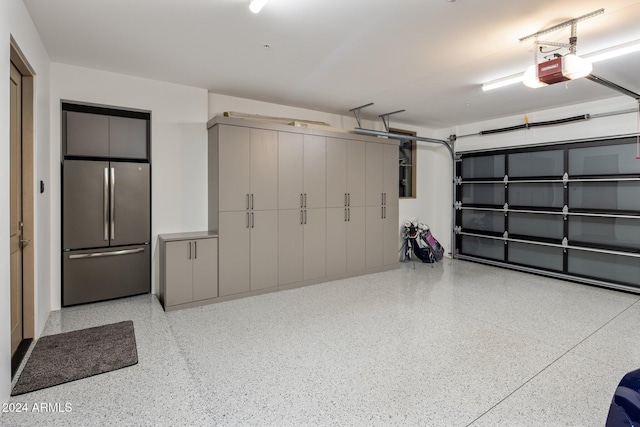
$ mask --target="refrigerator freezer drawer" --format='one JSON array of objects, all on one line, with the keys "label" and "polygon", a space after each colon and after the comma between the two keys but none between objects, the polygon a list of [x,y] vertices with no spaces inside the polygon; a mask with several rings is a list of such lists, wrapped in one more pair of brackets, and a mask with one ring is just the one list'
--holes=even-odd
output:
[{"label": "refrigerator freezer drawer", "polygon": [[65,306],[100,301],[150,292],[150,249],[148,244],[140,246],[122,247],[112,249],[63,252],[63,278],[62,305]]}]

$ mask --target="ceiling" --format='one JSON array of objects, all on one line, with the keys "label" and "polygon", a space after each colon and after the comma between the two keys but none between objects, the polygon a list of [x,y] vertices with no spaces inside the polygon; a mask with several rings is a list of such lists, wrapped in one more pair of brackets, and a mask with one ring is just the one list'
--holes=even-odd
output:
[{"label": "ceiling", "polygon": [[[24,0],[52,61],[205,88],[211,92],[345,115],[350,109],[373,101],[374,105],[361,111],[365,118],[406,108],[405,112],[391,117],[392,121],[432,128],[440,128],[621,95],[610,89],[584,79],[532,90],[519,84],[483,93],[481,83],[524,71],[533,61],[533,41],[519,43],[520,38],[604,7],[605,13],[578,23],[578,55],[640,39],[640,1],[613,0],[271,0],[257,16],[248,10],[249,0]],[[594,74],[640,94],[640,52],[594,64]],[[546,36],[544,40],[568,43],[568,28]]]}]

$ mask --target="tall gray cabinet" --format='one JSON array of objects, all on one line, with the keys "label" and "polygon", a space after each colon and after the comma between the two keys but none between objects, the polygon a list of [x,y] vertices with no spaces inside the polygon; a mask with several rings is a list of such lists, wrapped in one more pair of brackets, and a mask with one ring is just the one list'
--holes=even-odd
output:
[{"label": "tall gray cabinet", "polygon": [[[210,186],[220,179],[221,184],[211,191],[219,195],[215,209],[218,220],[215,228],[219,233],[220,256],[219,287],[220,296],[226,296],[269,288],[277,286],[277,251],[273,248],[277,241],[278,219],[278,167],[278,136],[276,131],[234,126],[222,126],[211,136],[211,146],[216,147],[217,165],[210,170]],[[211,177],[216,168],[218,177]],[[210,199],[216,197],[210,193]]]},{"label": "tall gray cabinet", "polygon": [[319,282],[386,270],[398,267],[399,234],[398,207],[398,141],[327,130],[289,126],[263,121],[217,117],[209,121],[208,184],[209,230],[219,236],[219,299],[225,299],[306,285]]}]

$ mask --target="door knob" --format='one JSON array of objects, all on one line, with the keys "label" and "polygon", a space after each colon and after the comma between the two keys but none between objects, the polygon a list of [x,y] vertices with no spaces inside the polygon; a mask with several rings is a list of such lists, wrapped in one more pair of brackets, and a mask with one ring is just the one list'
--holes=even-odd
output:
[{"label": "door knob", "polygon": [[22,239],[21,238],[20,243],[21,248],[23,248],[28,245],[31,241],[30,240]]}]

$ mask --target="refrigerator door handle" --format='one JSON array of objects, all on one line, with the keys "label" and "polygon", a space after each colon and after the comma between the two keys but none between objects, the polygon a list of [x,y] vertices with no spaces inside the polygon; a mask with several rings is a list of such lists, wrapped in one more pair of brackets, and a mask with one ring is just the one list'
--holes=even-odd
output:
[{"label": "refrigerator door handle", "polygon": [[101,257],[116,256],[134,254],[139,253],[144,251],[144,248],[137,248],[135,249],[131,249],[115,251],[103,252],[90,253],[82,254],[73,254],[69,256],[69,259],[75,259],[96,258]]},{"label": "refrigerator door handle", "polygon": [[111,171],[110,200],[110,220],[111,236],[111,240],[115,240],[115,184],[116,186],[115,179],[115,168],[111,167]]},{"label": "refrigerator door handle", "polygon": [[108,241],[109,237],[109,224],[108,220],[109,214],[109,168],[104,168],[103,183],[103,237],[104,241]]}]

